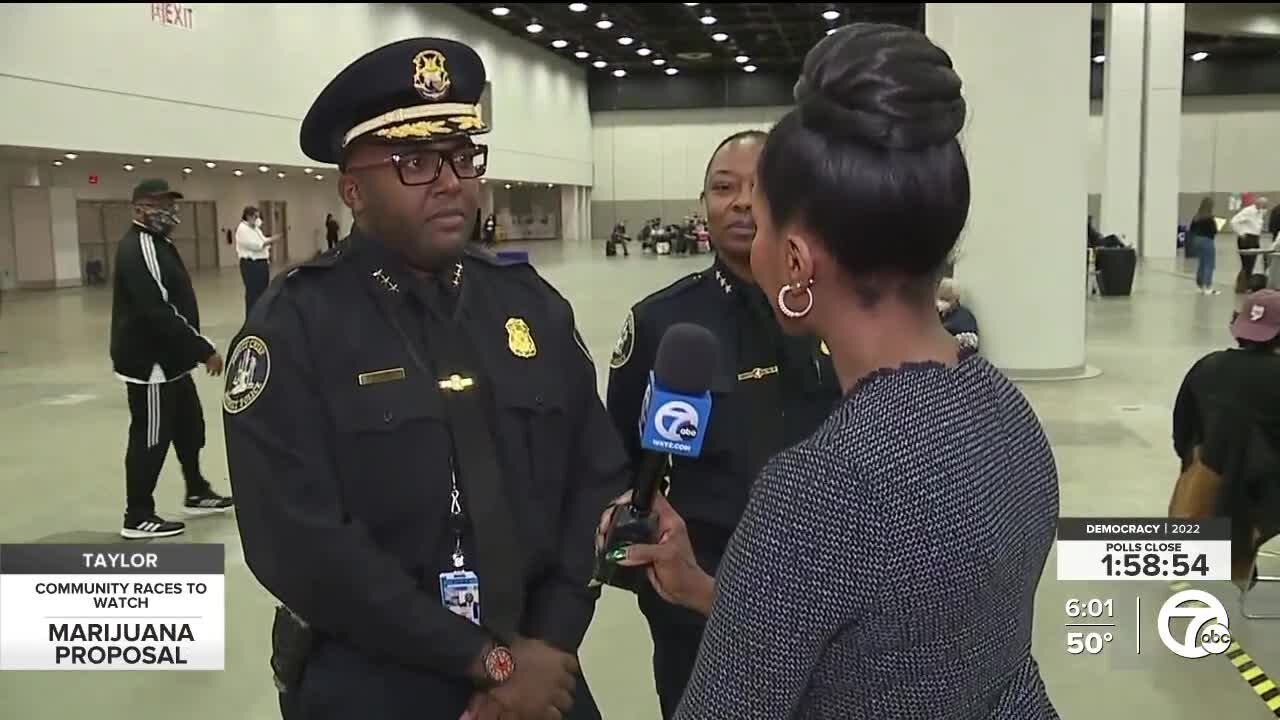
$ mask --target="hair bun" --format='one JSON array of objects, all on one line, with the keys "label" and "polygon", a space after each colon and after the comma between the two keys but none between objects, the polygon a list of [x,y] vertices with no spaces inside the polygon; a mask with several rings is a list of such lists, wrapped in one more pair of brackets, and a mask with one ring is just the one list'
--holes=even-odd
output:
[{"label": "hair bun", "polygon": [[961,93],[961,82],[948,54],[919,32],[895,25],[862,23],[847,26],[820,41],[806,56],[802,73],[793,92],[803,124],[811,130],[831,137],[864,142],[890,149],[915,149],[938,145],[953,139],[963,127],[967,108]]}]

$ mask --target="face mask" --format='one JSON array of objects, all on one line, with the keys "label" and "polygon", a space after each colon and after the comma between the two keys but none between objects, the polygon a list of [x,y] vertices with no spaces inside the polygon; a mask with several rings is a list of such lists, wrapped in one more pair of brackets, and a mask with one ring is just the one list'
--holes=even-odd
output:
[{"label": "face mask", "polygon": [[144,222],[148,228],[158,233],[165,234],[181,223],[180,216],[176,208],[172,209],[162,209],[159,208],[146,211],[144,218]]},{"label": "face mask", "polygon": [[261,227],[262,225],[262,220],[260,217],[254,219],[254,226],[257,227]]},{"label": "face mask", "polygon": [[935,300],[936,304],[937,310],[940,314],[944,315],[951,311],[952,307],[952,303],[947,301],[941,300]]}]

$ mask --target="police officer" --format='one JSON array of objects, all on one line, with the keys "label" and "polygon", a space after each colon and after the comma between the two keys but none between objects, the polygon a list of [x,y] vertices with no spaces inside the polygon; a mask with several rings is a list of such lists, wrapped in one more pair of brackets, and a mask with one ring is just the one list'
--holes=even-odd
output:
[{"label": "police officer", "polygon": [[574,660],[599,592],[589,588],[593,562],[592,537],[600,508],[626,484],[626,459],[596,392],[594,367],[576,331],[570,305],[527,264],[501,264],[470,241],[487,149],[472,139],[488,130],[477,105],[486,79],[481,58],[466,44],[419,37],[385,46],[353,62],[322,91],[302,123],[301,147],[314,161],[340,165],[340,196],[356,217],[354,230],[335,248],[275,279],[232,345],[223,405],[232,484],[241,494],[240,532],[248,568],[287,609],[277,612],[272,658],[285,717],[385,720],[407,718],[599,718]]},{"label": "police officer", "polygon": [[[750,208],[756,165],[766,134],[756,130],[731,135],[714,151],[704,176],[703,200],[716,259],[709,269],[686,277],[635,304],[626,320],[612,357],[607,407],[634,464],[641,460],[637,423],[648,377],[662,334],[673,323],[693,322],[708,328],[720,339],[722,364],[713,388],[713,410],[701,456],[697,460],[674,459],[667,498],[685,520],[700,566],[713,575],[744,508],[755,475],[771,455],[810,434],[831,410],[840,390],[826,347],[813,337],[784,337],[768,300],[751,279],[750,250],[755,231]],[[654,646],[653,662],[655,682],[664,719],[672,717],[692,671],[705,621],[700,615],[663,601],[646,582],[638,591],[640,608],[648,621]]]}]

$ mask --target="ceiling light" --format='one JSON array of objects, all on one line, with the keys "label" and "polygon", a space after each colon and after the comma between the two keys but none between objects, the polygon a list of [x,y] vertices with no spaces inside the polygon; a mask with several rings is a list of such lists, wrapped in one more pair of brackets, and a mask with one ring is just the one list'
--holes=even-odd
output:
[{"label": "ceiling light", "polygon": [[143,158],[143,163],[145,164],[149,164],[153,162],[152,158],[148,157],[147,158]]},{"label": "ceiling light", "polygon": [[483,185],[483,184],[487,184],[487,179],[482,177],[479,182]]},{"label": "ceiling light", "polygon": [[694,7],[700,4],[701,3],[683,3],[685,6],[690,7]]},{"label": "ceiling light", "polygon": [[233,175],[237,177],[241,177],[244,174],[242,170],[238,169],[237,169],[233,171]]},{"label": "ceiling light", "polygon": [[641,47],[636,51],[638,55],[642,57],[646,57],[652,54],[652,50],[646,47]]},{"label": "ceiling light", "polygon": [[549,188],[553,188],[556,186],[552,183],[547,183],[547,187]]},{"label": "ceiling light", "polygon": [[312,169],[308,167],[303,169],[304,174],[310,175],[313,171]]},{"label": "ceiling light", "polygon": [[278,172],[277,174],[277,178],[282,179],[286,178],[286,173],[284,172]]},{"label": "ceiling light", "polygon": [[653,65],[661,67],[667,63],[666,59],[660,58],[656,58],[651,61]]},{"label": "ceiling light", "polygon": [[607,63],[602,59],[598,59],[592,63],[594,67],[598,69],[602,69],[606,67]]},{"label": "ceiling light", "polygon": [[625,77],[627,73],[623,68],[619,68],[614,70],[612,74],[616,77],[619,78]]},{"label": "ceiling light", "polygon": [[716,24],[717,20],[709,11],[702,15],[699,19],[700,22],[705,25],[711,25]]},{"label": "ceiling light", "polygon": [[183,173],[188,175],[192,173],[193,169],[190,167],[185,167],[181,169]]},{"label": "ceiling light", "polygon": [[664,71],[666,75],[671,76],[678,74],[678,69],[674,67],[670,67]]},{"label": "ceiling light", "polygon": [[270,170],[269,166],[264,165],[260,165],[257,170],[261,173],[265,173],[269,171]]},{"label": "ceiling light", "polygon": [[1190,55],[1190,59],[1194,62],[1200,62],[1208,58],[1210,54],[1204,51],[1199,51]]},{"label": "ceiling light", "polygon": [[748,63],[750,59],[748,56],[739,54],[735,57],[735,61],[739,64],[743,64]]},{"label": "ceiling light", "polygon": [[596,28],[603,30],[607,30],[613,27],[613,22],[606,17],[608,16],[602,16],[595,24]]},{"label": "ceiling light", "polygon": [[320,181],[324,179],[324,176],[321,174],[317,174],[313,176],[315,180]]},{"label": "ceiling light", "polygon": [[722,42],[727,41],[729,37],[727,33],[721,32],[717,32],[711,35],[712,41],[718,42]]},{"label": "ceiling light", "polygon": [[217,163],[212,161],[206,161],[205,164],[206,168],[210,169],[214,169],[217,167]]},{"label": "ceiling light", "polygon": [[588,5],[585,3],[570,3],[568,6],[569,10],[573,12],[578,13],[584,12],[588,9]]},{"label": "ceiling light", "polygon": [[617,39],[618,44],[625,46],[628,46],[634,43],[634,39],[628,36],[622,36]]},{"label": "ceiling light", "polygon": [[74,160],[78,158],[78,154],[74,153],[66,153],[65,152],[64,157],[69,160]]},{"label": "ceiling light", "polygon": [[54,160],[53,163],[54,166],[60,167],[64,165],[64,162],[61,160]]},{"label": "ceiling light", "polygon": [[501,17],[507,16],[510,12],[509,8],[502,6],[497,6],[491,9],[491,13],[496,16]]},{"label": "ceiling light", "polygon": [[565,48],[569,44],[568,41],[562,39],[558,39],[551,42],[552,47],[557,49],[561,49]]},{"label": "ceiling light", "polygon": [[508,190],[512,188],[512,186],[510,183],[506,183],[504,186],[504,188]]},{"label": "ceiling light", "polygon": [[743,68],[744,71],[750,73],[754,73],[758,68],[754,65],[745,65]]},{"label": "ceiling light", "polygon": [[830,35],[834,34],[840,28],[831,28],[827,30],[826,30],[825,34],[829,36]]},{"label": "ceiling light", "polygon": [[544,28],[535,18],[525,27],[526,31],[532,34],[536,34],[542,32]]},{"label": "ceiling light", "polygon": [[132,172],[135,168],[136,167],[132,164],[127,163],[123,165],[123,169],[127,172]]},{"label": "ceiling light", "polygon": [[574,53],[576,58],[586,60],[589,56],[589,52],[583,50],[579,50]]},{"label": "ceiling light", "polygon": [[834,9],[828,9],[822,13],[822,17],[826,20],[831,21],[837,20],[840,16],[840,12]]},{"label": "ceiling light", "polygon": [[1092,62],[1095,64],[1101,64],[1105,62],[1106,58],[1105,54],[1098,54],[1092,57]]}]

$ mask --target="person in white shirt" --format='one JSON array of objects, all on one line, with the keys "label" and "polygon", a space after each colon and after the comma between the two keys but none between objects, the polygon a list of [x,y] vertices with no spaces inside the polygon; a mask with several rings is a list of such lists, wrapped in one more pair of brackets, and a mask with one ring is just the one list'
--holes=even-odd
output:
[{"label": "person in white shirt", "polygon": [[[1268,199],[1264,197],[1256,197],[1252,204],[1243,208],[1230,221],[1232,229],[1237,235],[1238,249],[1242,251],[1259,249],[1260,239],[1267,215]],[[1247,254],[1242,252],[1240,257],[1242,266],[1241,276],[1242,282],[1237,283],[1237,289],[1247,286],[1250,277],[1254,272],[1258,254]]]},{"label": "person in white shirt", "polygon": [[242,213],[242,221],[237,228],[235,236],[235,245],[245,291],[245,312],[246,318],[254,304],[267,287],[270,279],[269,256],[270,247],[278,236],[266,237],[261,230],[262,220],[259,209],[249,205]]}]

